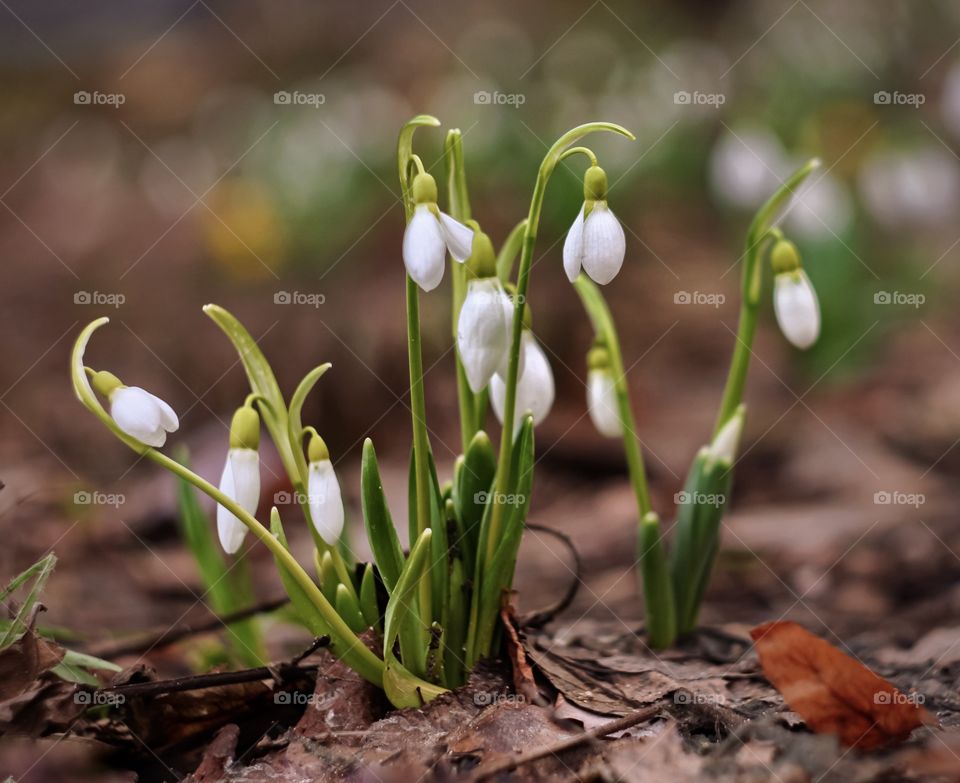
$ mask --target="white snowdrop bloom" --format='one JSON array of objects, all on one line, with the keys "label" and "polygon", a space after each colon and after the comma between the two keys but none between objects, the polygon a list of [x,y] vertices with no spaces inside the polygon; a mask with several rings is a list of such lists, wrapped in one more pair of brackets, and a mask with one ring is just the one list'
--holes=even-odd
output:
[{"label": "white snowdrop bloom", "polygon": [[606,201],[607,186],[605,173],[595,165],[587,170],[584,181],[585,200],[565,239],[563,251],[564,270],[572,283],[583,269],[596,283],[607,284],[620,272],[625,254],[625,235],[620,222],[609,208]]},{"label": "white snowdrop bloom", "polygon": [[806,349],[815,343],[820,333],[820,312],[817,297],[809,278],[802,269],[776,274],[774,288],[774,306],[777,322],[785,337],[797,348]]},{"label": "white snowdrop bloom", "polygon": [[179,420],[172,408],[163,400],[139,387],[130,387],[119,385],[109,393],[110,413],[116,424],[123,432],[145,444],[157,448],[162,447],[165,443],[167,434],[176,431],[179,425]]},{"label": "white snowdrop bloom", "polygon": [[605,202],[595,202],[589,214],[584,218],[586,204],[582,208],[567,234],[563,249],[564,269],[571,282],[575,280],[582,269],[597,283],[606,284],[613,280],[621,269],[625,254],[625,234],[619,221]]},{"label": "white snowdrop bloom", "polygon": [[[260,483],[259,454],[254,448],[230,448],[227,457],[219,485],[220,490],[251,515],[255,515],[259,503]],[[220,542],[225,552],[232,555],[238,551],[248,531],[247,526],[225,507],[217,504],[217,529]]]},{"label": "white snowdrop bloom", "polygon": [[439,210],[436,204],[437,195],[436,184],[431,175],[423,173],[414,178],[413,195],[416,206],[412,217],[405,230],[402,247],[403,260],[409,275],[423,291],[430,291],[437,287],[443,278],[446,255],[448,251],[455,260],[462,263],[470,256],[474,231]]},{"label": "white snowdrop bloom", "polygon": [[[514,435],[518,430],[523,417],[528,411],[532,413],[534,424],[539,424],[548,414],[553,404],[555,393],[554,377],[548,359],[532,334],[528,329],[523,332],[521,341],[524,369],[518,380],[514,418]],[[505,410],[506,385],[502,377],[498,373],[490,381],[490,399],[497,418],[502,424]]]},{"label": "white snowdrop bloom", "polygon": [[512,307],[499,280],[495,276],[469,280],[465,297],[460,313],[457,330],[457,345],[470,388],[475,393],[482,391],[497,371],[505,366],[510,342],[510,325],[512,317]]},{"label": "white snowdrop bloom", "polygon": [[587,401],[589,416],[594,426],[600,434],[606,437],[620,437],[623,431],[618,408],[614,380],[609,368],[589,369],[587,383]]},{"label": "white snowdrop bloom", "polygon": [[340,537],[344,524],[344,510],[340,486],[326,447],[321,438],[315,435],[311,440],[309,448],[308,483],[307,487],[310,515],[314,526],[321,537],[328,545],[334,546]]},{"label": "white snowdrop bloom", "polygon": [[[259,503],[260,491],[259,451],[260,421],[258,413],[249,403],[236,409],[230,427],[230,445],[219,487],[221,491],[251,515],[255,515]],[[229,555],[238,551],[248,530],[247,526],[235,515],[221,504],[217,506],[217,528],[221,546]]]}]

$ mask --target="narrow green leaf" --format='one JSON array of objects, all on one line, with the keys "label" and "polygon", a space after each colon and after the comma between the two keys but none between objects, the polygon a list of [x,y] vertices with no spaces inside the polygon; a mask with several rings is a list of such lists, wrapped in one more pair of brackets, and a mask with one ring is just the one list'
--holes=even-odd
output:
[{"label": "narrow green leaf", "polygon": [[675,640],[677,632],[677,623],[671,576],[658,517],[654,512],[649,512],[641,522],[638,543],[646,610],[646,625],[649,644],[655,649],[663,649],[672,645]]},{"label": "narrow green leaf", "polygon": [[12,621],[0,637],[0,650],[17,640],[27,629],[27,621],[45,586],[56,565],[57,559],[54,554],[50,553],[33,564],[9,583],[3,591],[2,596],[4,600],[21,587],[28,584],[27,591]]},{"label": "narrow green leaf", "polygon": [[384,644],[385,662],[388,654],[392,655],[395,642],[400,638],[402,655],[412,657],[414,660],[404,660],[405,666],[419,676],[423,675],[425,663],[425,651],[422,641],[424,637],[424,624],[416,608],[417,603],[414,596],[419,580],[423,576],[432,547],[432,531],[428,528],[421,535],[413,547],[395,588],[388,601],[384,623]]},{"label": "narrow green leaf", "polygon": [[363,444],[361,471],[361,492],[362,508],[367,538],[387,591],[393,593],[404,564],[404,555],[389,510],[384,493],[373,442],[368,437]]},{"label": "narrow green leaf", "polygon": [[360,592],[360,608],[367,625],[372,628],[378,628],[380,623],[380,614],[376,590],[376,577],[373,564],[367,563],[364,569]]},{"label": "narrow green leaf", "polygon": [[463,457],[462,468],[457,475],[458,480],[455,486],[454,501],[458,517],[462,523],[472,551],[478,551],[480,526],[494,480],[496,469],[496,454],[489,437],[485,432],[481,431],[475,435]]},{"label": "narrow green leaf", "polygon": [[500,280],[505,283],[511,282],[514,263],[521,249],[524,235],[527,225],[527,218],[523,218],[512,230],[503,244],[496,260],[497,275]]},{"label": "narrow green leaf", "polygon": [[351,628],[354,632],[359,633],[369,628],[368,624],[364,618],[357,600],[350,592],[343,583],[337,585],[334,604],[337,612]]},{"label": "narrow green leaf", "polygon": [[300,476],[299,466],[292,450],[288,433],[286,404],[271,367],[256,342],[243,325],[230,313],[217,305],[209,304],[202,309],[222,330],[234,346],[244,367],[251,389],[266,400],[266,405],[258,401],[261,416],[277,448],[286,471],[292,478]]},{"label": "narrow green leaf", "polygon": [[[287,433],[291,451],[298,468],[300,483],[307,484],[307,467],[302,440],[302,407],[306,397],[318,381],[332,365],[328,362],[312,369],[303,379],[297,387],[292,397],[287,413]],[[305,504],[304,508],[309,509]]]}]

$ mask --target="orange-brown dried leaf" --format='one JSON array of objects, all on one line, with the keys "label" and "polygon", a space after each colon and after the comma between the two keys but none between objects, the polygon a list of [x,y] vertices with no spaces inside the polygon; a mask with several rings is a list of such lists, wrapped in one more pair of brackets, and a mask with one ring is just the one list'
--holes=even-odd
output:
[{"label": "orange-brown dried leaf", "polygon": [[864,749],[870,749],[896,744],[906,739],[914,729],[924,724],[935,724],[936,720],[926,709],[865,666],[827,642],[813,635],[794,622],[780,621],[760,625],[751,631],[764,673],[792,709],[802,717],[810,729],[818,733],[836,734],[844,745]]}]

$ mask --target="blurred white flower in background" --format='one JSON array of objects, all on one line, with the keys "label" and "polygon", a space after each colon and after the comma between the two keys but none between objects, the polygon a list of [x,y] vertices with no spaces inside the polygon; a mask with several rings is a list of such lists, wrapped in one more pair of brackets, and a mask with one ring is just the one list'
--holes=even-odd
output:
[{"label": "blurred white flower in background", "polygon": [[817,240],[828,239],[841,235],[850,227],[853,219],[853,206],[850,194],[846,186],[829,173],[821,174],[816,173],[811,177],[805,180],[797,190],[783,221],[790,233],[809,239]]},{"label": "blurred white flower in background", "polygon": [[875,153],[864,162],[859,175],[859,189],[865,205],[873,218],[886,228],[923,227],[936,227],[955,220],[960,202],[960,167],[956,158],[947,150],[940,147],[927,146],[923,148],[883,151]]},{"label": "blurred white flower in background", "polygon": [[785,153],[777,137],[769,131],[759,128],[742,128],[724,134],[715,145],[711,153],[709,167],[709,178],[712,189],[721,200],[738,208],[747,209],[757,208],[781,186],[782,178],[788,167]]}]

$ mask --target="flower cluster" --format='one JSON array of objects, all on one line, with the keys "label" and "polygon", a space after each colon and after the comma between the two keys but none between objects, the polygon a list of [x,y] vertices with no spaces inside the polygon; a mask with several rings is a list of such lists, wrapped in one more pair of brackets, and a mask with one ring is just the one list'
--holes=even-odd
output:
[{"label": "flower cluster", "polygon": [[[495,653],[502,598],[511,588],[528,511],[535,463],[534,427],[550,413],[556,388],[549,359],[533,331],[528,296],[534,248],[547,182],[560,160],[577,153],[590,159],[583,180],[584,202],[563,242],[563,266],[593,325],[594,341],[587,355],[586,414],[601,435],[622,441],[639,512],[642,577],[650,642],[664,647],[693,626],[717,549],[717,537],[745,419],[742,397],[761,291],[763,252],[770,248],[776,319],[788,340],[802,349],[814,344],[820,329],[819,306],[797,250],[772,223],[773,216],[813,166],[801,170],[763,207],[748,236],[740,330],[749,339],[738,341],[714,434],[693,460],[677,514],[676,536],[669,557],[650,500],[617,331],[600,289],[619,275],[626,253],[625,231],[608,205],[608,178],[590,149],[573,145],[592,132],[609,132],[633,139],[628,130],[608,122],[582,125],[561,136],[545,155],[528,213],[496,252],[493,241],[470,216],[459,131],[449,131],[445,148],[449,188],[447,211],[440,211],[437,183],[413,152],[414,131],[440,123],[422,114],[401,129],[397,157],[407,223],[401,246],[406,282],[412,442],[409,494],[409,549],[402,547],[383,488],[372,440],[364,441],[360,488],[364,527],[374,561],[356,567],[346,542],[344,501],[328,447],[315,427],[301,424],[303,401],[330,366],[317,366],[306,375],[288,400],[281,391],[269,363],[245,328],[228,312],[212,304],[203,308],[234,344],[252,389],[231,420],[224,468],[216,486],[159,450],[180,423],[169,405],[143,389],[125,386],[113,373],[87,368],[83,358],[90,336],[108,320],[101,317],[83,329],[72,354],[72,380],[79,400],[125,443],[209,496],[217,503],[216,528],[222,550],[237,557],[249,532],[272,552],[280,579],[302,624],[315,635],[329,635],[333,652],[400,706],[417,706],[462,683],[478,660]],[[433,292],[444,279],[448,254],[452,259],[452,320],[463,453],[455,460],[450,481],[439,480],[427,428],[419,312],[421,292]],[[314,543],[315,578],[291,555],[278,508],[271,508],[269,527],[257,520],[261,491],[259,447],[262,427],[270,434]],[[502,426],[498,452],[484,429],[491,408]]]}]

